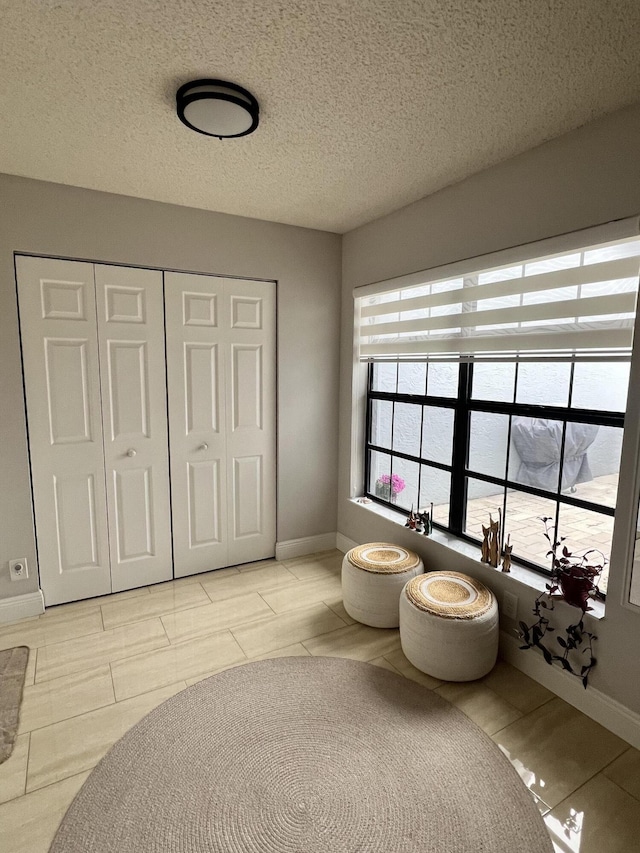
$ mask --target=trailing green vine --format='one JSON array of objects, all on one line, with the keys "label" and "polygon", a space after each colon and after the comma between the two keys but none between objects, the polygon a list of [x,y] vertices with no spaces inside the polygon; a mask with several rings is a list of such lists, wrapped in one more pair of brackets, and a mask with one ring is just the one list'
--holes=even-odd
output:
[{"label": "trailing green vine", "polygon": [[[586,690],[590,673],[597,662],[593,648],[597,636],[584,627],[584,614],[593,608],[589,606],[589,601],[594,599],[598,591],[597,581],[607,561],[602,552],[596,549],[590,549],[580,554],[571,553],[564,543],[566,536],[557,540],[551,535],[552,519],[545,517],[541,519],[545,526],[545,534],[550,546],[547,556],[552,556],[552,568],[551,577],[544,590],[535,600],[533,610],[536,621],[530,625],[520,621],[518,635],[524,642],[520,649],[538,648],[549,665],[556,662],[567,672],[580,679]],[[577,622],[566,627],[563,635],[558,634],[555,638],[558,648],[554,650],[547,635],[556,632],[547,615],[554,610],[554,600],[562,600],[580,609],[581,615]]]}]

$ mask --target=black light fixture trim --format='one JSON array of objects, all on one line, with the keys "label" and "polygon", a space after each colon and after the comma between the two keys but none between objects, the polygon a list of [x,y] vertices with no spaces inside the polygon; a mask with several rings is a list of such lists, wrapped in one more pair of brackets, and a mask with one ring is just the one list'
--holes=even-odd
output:
[{"label": "black light fixture trim", "polygon": [[[235,138],[247,135],[255,131],[259,123],[259,105],[257,99],[248,91],[239,85],[218,79],[200,79],[183,84],[176,93],[177,114],[181,121],[189,128],[204,135],[221,138]],[[248,129],[236,134],[221,134],[209,132],[191,123],[185,116],[185,109],[193,102],[200,100],[223,100],[234,104],[246,110],[252,121]],[[227,91],[215,91],[218,87]]]}]

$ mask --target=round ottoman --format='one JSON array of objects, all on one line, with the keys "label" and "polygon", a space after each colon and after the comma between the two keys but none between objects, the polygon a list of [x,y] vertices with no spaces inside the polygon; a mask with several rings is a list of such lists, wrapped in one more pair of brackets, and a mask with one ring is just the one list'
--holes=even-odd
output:
[{"label": "round ottoman", "polygon": [[497,657],[499,633],[499,619],[496,599],[492,592],[477,580],[460,573],[448,572],[432,572],[407,582],[400,597],[400,635],[402,650],[410,662],[421,671],[438,679],[450,681],[468,681],[481,678],[493,668]]},{"label": "round ottoman", "polygon": [[342,590],[344,607],[348,614],[357,621],[370,626],[382,628],[399,627],[399,606],[400,594],[408,579],[422,573],[424,569],[422,561],[418,555],[400,546],[386,543],[369,543],[352,549],[345,554],[342,565]]}]

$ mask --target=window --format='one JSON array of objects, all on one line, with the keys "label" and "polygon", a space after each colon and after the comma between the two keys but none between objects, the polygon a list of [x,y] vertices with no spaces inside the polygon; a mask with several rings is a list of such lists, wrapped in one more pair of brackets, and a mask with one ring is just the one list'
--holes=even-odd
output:
[{"label": "window", "polygon": [[368,361],[366,442],[364,450],[365,494],[404,512],[433,505],[433,524],[464,538],[480,541],[490,514],[502,517],[504,535],[510,534],[514,558],[543,572],[551,569],[541,516],[553,518],[556,531],[575,550],[594,546],[610,557],[623,433],[640,258],[640,240],[622,239],[549,255],[530,256],[523,262],[466,272],[462,275],[361,296],[356,310],[362,359]]},{"label": "window", "polygon": [[[515,557],[535,568],[550,569],[540,516],[553,517],[559,534],[576,548],[584,541],[610,555],[624,419],[629,363],[624,361],[589,363],[467,363],[446,366],[448,376],[430,381],[429,372],[441,373],[442,364],[425,362],[373,363],[369,366],[365,491],[370,497],[407,512],[433,504],[433,523],[458,535],[480,541],[490,513],[497,519],[500,508],[505,533],[510,533]],[[518,401],[518,397],[544,397],[546,388],[551,398],[566,392],[565,405]],[[455,398],[431,393],[445,382],[456,387]],[[618,405],[616,411],[602,409],[607,395]]]}]

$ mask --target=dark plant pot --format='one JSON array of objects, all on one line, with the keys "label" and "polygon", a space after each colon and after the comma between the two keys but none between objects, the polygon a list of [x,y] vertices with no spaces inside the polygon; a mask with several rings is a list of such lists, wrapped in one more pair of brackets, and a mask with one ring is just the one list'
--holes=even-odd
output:
[{"label": "dark plant pot", "polygon": [[569,567],[560,574],[559,581],[564,600],[571,605],[579,608],[584,611],[588,609],[588,603],[591,591],[595,588],[590,578],[586,577],[582,568],[578,567]]}]

